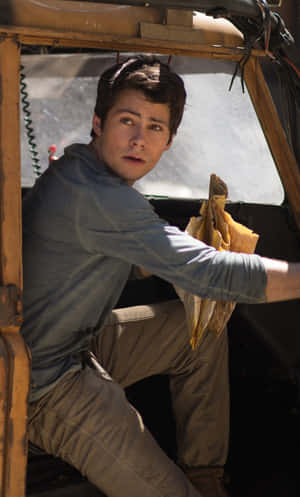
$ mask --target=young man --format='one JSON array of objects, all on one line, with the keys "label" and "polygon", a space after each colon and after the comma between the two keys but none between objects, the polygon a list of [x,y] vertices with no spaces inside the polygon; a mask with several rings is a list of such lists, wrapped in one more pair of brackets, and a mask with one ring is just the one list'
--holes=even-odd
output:
[{"label": "young man", "polygon": [[[256,255],[218,252],[166,223],[156,215],[148,202],[131,185],[153,169],[163,152],[170,147],[181,120],[185,102],[185,90],[181,78],[155,58],[143,56],[130,59],[107,70],[100,79],[93,123],[92,140],[89,145],[76,144],[67,148],[63,157],[51,164],[26,198],[24,206],[24,322],[22,333],[32,352],[32,377],[29,416],[29,437],[34,444],[72,464],[109,497],[198,497],[221,497],[225,495],[221,480],[228,444],[228,408],[227,345],[225,332],[218,341],[212,334],[206,334],[197,350],[191,350],[182,303],[176,301],[155,305],[113,310],[134,264],[194,294],[215,299],[253,303],[300,297],[300,266],[264,259]],[[168,373],[177,428],[178,466],[168,459],[146,429],[140,416],[125,398],[123,388],[145,377]],[[87,350],[94,350],[96,367],[86,366],[81,359]]]}]

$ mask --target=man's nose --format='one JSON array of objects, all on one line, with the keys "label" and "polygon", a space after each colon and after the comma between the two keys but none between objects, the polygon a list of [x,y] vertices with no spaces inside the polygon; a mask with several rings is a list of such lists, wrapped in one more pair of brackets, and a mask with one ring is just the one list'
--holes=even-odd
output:
[{"label": "man's nose", "polygon": [[131,143],[134,145],[144,145],[146,137],[145,136],[145,131],[142,126],[138,126],[136,127],[135,127],[134,131],[131,137]]}]

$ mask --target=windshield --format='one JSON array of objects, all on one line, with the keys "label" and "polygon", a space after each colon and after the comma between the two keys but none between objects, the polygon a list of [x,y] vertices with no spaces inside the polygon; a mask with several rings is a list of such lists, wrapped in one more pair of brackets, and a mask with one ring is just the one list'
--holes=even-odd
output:
[{"label": "windshield", "polygon": [[[183,77],[187,91],[187,102],[183,120],[170,150],[166,152],[154,170],[134,186],[144,194],[195,199],[207,197],[210,174],[214,173],[220,176],[228,185],[230,200],[272,204],[280,204],[284,197],[283,189],[271,155],[247,92],[243,93],[238,76],[229,92],[229,86],[235,67],[234,62],[173,56],[170,65]],[[104,69],[116,62],[116,55],[111,53],[95,54],[23,55],[22,62],[26,85],[25,92],[30,103],[31,118],[38,165],[43,171],[48,165],[48,147],[55,143],[58,156],[62,154],[65,146],[75,142],[88,143],[90,139],[91,121],[94,108],[98,78]],[[36,179],[27,131],[22,118],[22,186],[31,186]],[[121,60],[128,56],[121,54]],[[162,56],[166,62],[168,57]]]}]

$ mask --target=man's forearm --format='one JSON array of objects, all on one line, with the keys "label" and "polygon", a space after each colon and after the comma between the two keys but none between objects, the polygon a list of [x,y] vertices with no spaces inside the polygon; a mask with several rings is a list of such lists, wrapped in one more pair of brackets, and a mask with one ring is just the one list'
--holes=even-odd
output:
[{"label": "man's forearm", "polygon": [[283,261],[265,258],[262,258],[266,269],[267,274],[266,297],[267,301],[270,302],[287,300],[300,298],[300,263],[290,263]]}]

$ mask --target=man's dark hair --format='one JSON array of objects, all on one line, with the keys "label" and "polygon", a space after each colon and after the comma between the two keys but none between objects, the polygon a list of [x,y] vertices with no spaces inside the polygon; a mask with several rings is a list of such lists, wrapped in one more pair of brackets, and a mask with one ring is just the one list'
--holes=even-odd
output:
[{"label": "man's dark hair", "polygon": [[[95,108],[95,113],[101,120],[101,127],[103,127],[108,113],[114,104],[120,92],[125,89],[133,89],[142,91],[147,99],[155,103],[164,103],[168,104],[170,111],[170,139],[176,132],[181,121],[184,109],[186,94],[183,81],[179,75],[172,71],[168,65],[162,62],[155,56],[140,55],[128,59],[124,62],[115,64],[103,73],[98,82],[97,97]],[[90,135],[95,136],[93,129]]]}]

